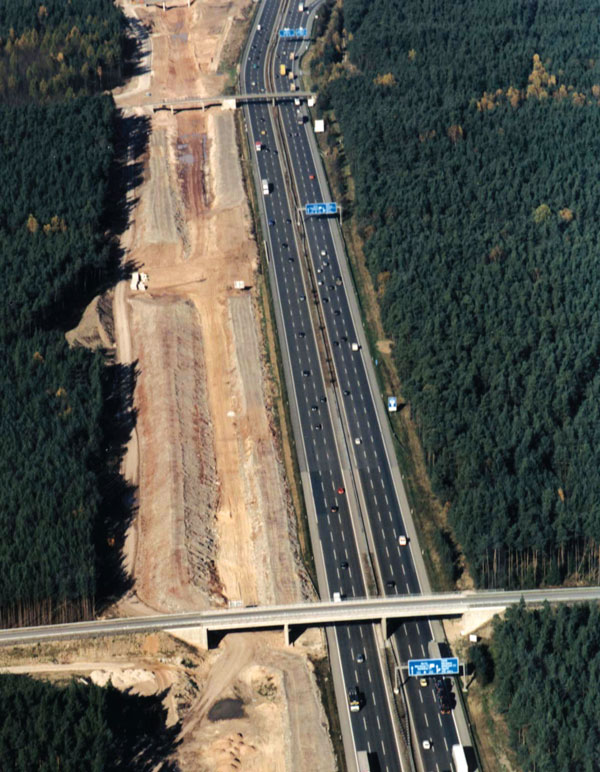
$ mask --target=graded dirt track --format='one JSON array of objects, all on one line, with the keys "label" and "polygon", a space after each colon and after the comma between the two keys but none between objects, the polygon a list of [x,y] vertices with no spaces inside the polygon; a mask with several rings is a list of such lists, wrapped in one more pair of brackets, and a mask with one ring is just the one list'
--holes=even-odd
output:
[{"label": "graded dirt track", "polygon": [[[114,97],[126,115],[149,114],[150,128],[140,185],[128,195],[134,206],[122,243],[125,260],[150,277],[147,292],[133,291],[125,281],[115,289],[113,307],[117,360],[135,366],[137,375],[134,399],[137,421],[121,470],[137,488],[136,514],[126,542],[125,562],[134,582],[132,591],[113,611],[122,614],[195,609],[239,600],[246,604],[291,602],[310,595],[306,574],[298,557],[296,522],[284,476],[267,388],[258,306],[253,288],[259,261],[241,175],[233,114],[218,110],[150,113],[143,105],[162,95],[183,96],[221,93],[226,78],[218,73],[220,56],[235,57],[232,41],[241,41],[241,22],[254,8],[248,0],[194,2],[188,9],[186,0],[170,0],[167,11],[120,0],[144,45],[138,75]],[[322,634],[314,630],[304,635],[293,650],[283,649],[281,634],[263,633],[226,637],[217,651],[209,653],[195,676],[195,690],[178,713],[183,722],[176,763],[184,770],[333,770],[334,762],[325,718],[307,653],[323,656]],[[244,717],[212,722],[208,711],[227,697],[244,701]],[[123,677],[142,678],[141,668],[139,664]],[[236,281],[243,281],[245,290],[233,289]]]}]

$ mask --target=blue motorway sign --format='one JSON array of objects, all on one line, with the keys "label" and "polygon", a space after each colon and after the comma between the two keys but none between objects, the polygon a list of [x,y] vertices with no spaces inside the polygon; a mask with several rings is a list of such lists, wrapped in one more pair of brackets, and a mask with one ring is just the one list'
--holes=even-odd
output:
[{"label": "blue motorway sign", "polygon": [[408,660],[409,672],[409,676],[425,676],[448,675],[458,675],[459,671],[459,661],[456,656],[451,658]]},{"label": "blue motorway sign", "polygon": [[284,28],[279,30],[279,38],[289,39],[306,38],[307,36],[307,28]]},{"label": "blue motorway sign", "polygon": [[305,215],[322,215],[337,214],[337,205],[334,201],[329,203],[311,203],[305,205]]}]

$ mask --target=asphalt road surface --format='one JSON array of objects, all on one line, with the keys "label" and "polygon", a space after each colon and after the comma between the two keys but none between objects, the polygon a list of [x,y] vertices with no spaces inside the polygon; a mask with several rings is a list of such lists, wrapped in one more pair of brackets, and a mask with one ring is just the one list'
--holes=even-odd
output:
[{"label": "asphalt road surface", "polygon": [[[346,257],[336,253],[331,221],[323,217],[306,217],[304,225],[313,280],[310,285],[302,269],[291,221],[297,215],[286,184],[281,148],[277,142],[271,107],[259,104],[246,107],[250,140],[263,145],[254,157],[261,179],[269,182],[269,194],[264,196],[267,224],[267,243],[275,277],[273,289],[285,327],[285,343],[293,384],[287,385],[296,406],[319,526],[319,535],[325,559],[329,592],[340,591],[348,597],[366,594],[353,529],[345,495],[336,493],[339,487],[350,488],[350,481],[344,478],[339,445],[329,408],[341,402],[346,441],[366,508],[364,513],[379,568],[379,591],[389,594],[421,592],[409,545],[400,547],[399,538],[406,530],[392,478],[375,404],[364,362],[367,351],[353,351],[352,343],[358,340],[348,300],[340,263]],[[372,629],[362,624],[337,633],[346,689],[358,685],[365,695],[365,706],[351,717],[356,749],[368,749],[373,768],[391,770],[401,768]],[[298,13],[295,2],[283,20],[276,19],[281,0],[264,0],[259,13],[260,31],[254,31],[240,80],[243,92],[289,91],[292,80],[279,74],[280,63],[297,70],[299,63],[288,56],[300,48],[300,42],[279,41],[272,63],[267,56],[267,44],[274,26],[294,28],[307,26],[308,12]],[[432,684],[422,688],[414,678],[405,684],[424,770],[450,770],[450,747],[458,741],[452,713],[442,716]],[[307,134],[312,130],[304,105],[298,106],[292,101],[277,104],[300,204],[323,201],[317,165]],[[400,661],[429,656],[429,643],[433,636],[428,621],[402,623],[393,640]],[[334,369],[334,385],[328,364],[324,370],[311,318],[311,304],[319,304]],[[420,746],[423,739],[431,740],[432,750],[424,751]],[[357,663],[359,653],[366,661]],[[266,70],[272,65],[274,76]]]}]

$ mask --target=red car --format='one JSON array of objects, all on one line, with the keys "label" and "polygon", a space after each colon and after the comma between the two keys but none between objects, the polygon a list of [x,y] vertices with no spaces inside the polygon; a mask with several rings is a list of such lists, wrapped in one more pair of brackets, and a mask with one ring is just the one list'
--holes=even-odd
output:
[{"label": "red car", "polygon": [[309,177],[310,180],[314,180],[315,179],[315,175],[314,174],[310,174]]},{"label": "red car", "polygon": [[337,490],[337,492],[340,496],[341,495],[345,493],[345,489],[343,487],[339,487]]}]

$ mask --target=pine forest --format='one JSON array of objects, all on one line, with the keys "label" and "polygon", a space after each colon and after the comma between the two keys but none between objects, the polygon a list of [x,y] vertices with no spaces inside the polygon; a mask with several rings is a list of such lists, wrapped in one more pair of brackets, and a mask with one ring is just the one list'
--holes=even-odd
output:
[{"label": "pine forest", "polygon": [[333,8],[321,63],[313,64],[313,74],[327,83],[320,93],[321,108],[333,111],[342,129],[343,149],[355,184],[354,215],[381,305],[386,333],[393,339],[395,362],[422,442],[434,490],[443,503],[448,502],[450,522],[478,584],[491,587],[559,583],[567,577],[600,581],[600,231],[597,214],[600,208],[599,148],[600,126],[600,18],[593,0],[404,0],[347,0]]},{"label": "pine forest", "polygon": [[[122,18],[110,0],[48,0],[43,4],[19,0],[4,0],[0,5],[0,51],[11,53],[0,55],[0,165],[4,172],[0,199],[0,250],[2,257],[0,344],[3,367],[0,376],[0,475],[4,502],[0,512],[0,626],[66,621],[93,616],[98,593],[99,542],[106,545],[103,521],[107,492],[104,485],[108,463],[102,418],[110,388],[109,375],[101,354],[68,347],[63,333],[83,309],[78,307],[106,279],[110,258],[107,228],[109,173],[114,160],[115,117],[112,97],[100,94],[102,79],[97,78],[85,88],[74,89],[65,82],[42,99],[33,74],[43,70],[46,53],[58,70],[95,66],[108,47],[114,52],[114,73],[120,69]],[[67,29],[87,40],[84,46],[63,47]],[[4,91],[4,74],[10,82],[14,72],[2,68],[14,59],[17,84]],[[29,82],[37,88],[20,89],[18,74],[26,64]],[[45,54],[41,40],[49,41]]]},{"label": "pine forest", "polygon": [[598,768],[600,696],[597,687],[596,673],[600,674],[600,614],[598,606],[582,605],[570,607],[563,605],[554,610],[549,607],[530,612],[522,605],[508,609],[504,620],[495,619],[491,651],[493,663],[492,690],[494,704],[506,721],[519,769],[525,772],[592,772]]},{"label": "pine forest", "polygon": [[157,768],[157,764],[166,772],[174,767],[164,760],[174,747],[178,725],[165,729],[166,715],[159,697],[144,697],[120,692],[111,686],[101,688],[90,683],[72,682],[67,687],[60,687],[25,676],[3,675],[0,679],[0,768],[5,772],[112,772],[125,769],[137,772],[144,772]]}]

